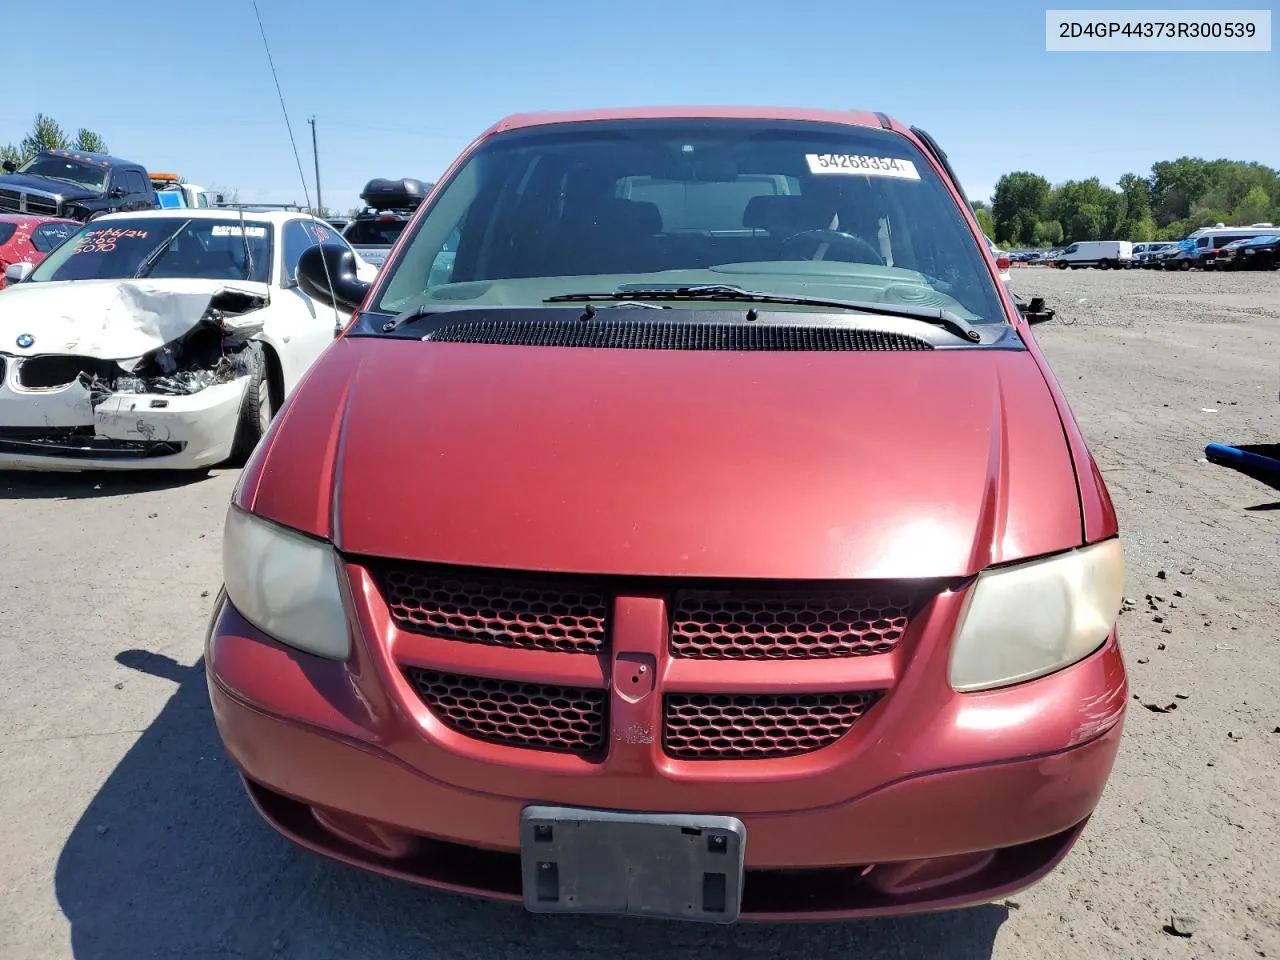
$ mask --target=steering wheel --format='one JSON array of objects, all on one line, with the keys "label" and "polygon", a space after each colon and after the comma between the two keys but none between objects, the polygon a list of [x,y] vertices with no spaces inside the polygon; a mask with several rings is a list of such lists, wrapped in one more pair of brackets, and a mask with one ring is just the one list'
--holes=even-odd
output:
[{"label": "steering wheel", "polygon": [[[844,249],[852,253],[864,255],[854,262],[870,263],[875,265],[884,266],[885,262],[879,251],[864,239],[843,231],[824,229],[812,229],[799,232],[789,236],[782,241],[783,250],[802,242],[816,242],[819,246],[823,244]],[[815,256],[809,259],[820,260],[815,249]],[[868,255],[871,259],[863,259]]]}]

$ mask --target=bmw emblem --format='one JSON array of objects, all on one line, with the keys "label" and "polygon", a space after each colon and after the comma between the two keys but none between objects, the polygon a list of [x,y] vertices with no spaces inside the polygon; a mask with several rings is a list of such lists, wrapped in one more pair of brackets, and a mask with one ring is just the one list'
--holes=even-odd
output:
[{"label": "bmw emblem", "polygon": [[23,333],[18,336],[16,340],[16,345],[20,348],[25,349],[31,347],[34,343],[34,337],[28,333]]}]

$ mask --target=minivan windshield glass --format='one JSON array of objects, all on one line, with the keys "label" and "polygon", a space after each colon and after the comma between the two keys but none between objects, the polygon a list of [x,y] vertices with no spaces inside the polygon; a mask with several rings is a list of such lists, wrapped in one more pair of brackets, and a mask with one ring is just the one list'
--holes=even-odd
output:
[{"label": "minivan windshield glass", "polygon": [[249,280],[269,283],[272,251],[270,223],[245,219],[243,227],[239,218],[193,218],[185,224],[182,217],[141,217],[91,222],[44,260],[31,275],[28,282],[99,279],[131,279],[142,274],[151,279],[171,278]]},{"label": "minivan windshield glass", "polygon": [[379,281],[374,310],[394,314],[434,304],[538,306],[551,297],[580,292],[611,292],[621,287],[726,284],[771,294],[948,309],[973,323],[1004,323],[994,279],[959,205],[922,153],[906,138],[890,131],[818,122],[699,119],[561,123],[500,133],[481,145],[450,179],[417,225],[404,252]]},{"label": "minivan windshield glass", "polygon": [[75,185],[91,191],[100,191],[104,188],[107,172],[107,167],[70,158],[53,155],[37,155],[19,168],[18,172],[23,174],[48,178]]}]

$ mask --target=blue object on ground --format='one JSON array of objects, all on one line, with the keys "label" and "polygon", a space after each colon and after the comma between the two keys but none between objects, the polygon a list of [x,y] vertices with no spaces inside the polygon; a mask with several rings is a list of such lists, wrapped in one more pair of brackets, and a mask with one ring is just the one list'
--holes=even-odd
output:
[{"label": "blue object on ground", "polygon": [[1280,460],[1268,457],[1223,444],[1211,443],[1206,446],[1205,451],[1206,458],[1211,462],[1226,466],[1254,471],[1259,471],[1280,476]]}]

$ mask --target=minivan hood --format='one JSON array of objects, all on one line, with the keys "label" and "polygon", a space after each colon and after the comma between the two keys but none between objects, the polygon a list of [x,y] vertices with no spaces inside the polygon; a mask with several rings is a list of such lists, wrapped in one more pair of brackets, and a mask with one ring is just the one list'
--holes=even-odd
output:
[{"label": "minivan hood", "polygon": [[84,187],[61,181],[42,177],[19,174],[0,174],[0,188],[15,189],[26,191],[36,191],[59,196],[65,201],[93,198],[101,195]]},{"label": "minivan hood", "polygon": [[600,574],[733,578],[828,579],[964,576],[991,564],[1067,549],[1082,542],[1082,523],[1077,486],[1061,420],[1040,368],[1029,352],[985,349],[900,352],[737,352],[556,348],[345,338],[328,350],[284,409],[258,462],[246,472],[239,502],[263,517],[333,540],[344,553],[461,565]]}]

